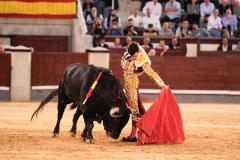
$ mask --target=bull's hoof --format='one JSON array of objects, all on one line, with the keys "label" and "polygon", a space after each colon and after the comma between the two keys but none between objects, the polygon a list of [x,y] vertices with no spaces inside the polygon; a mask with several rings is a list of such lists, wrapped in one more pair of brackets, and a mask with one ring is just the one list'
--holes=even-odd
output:
[{"label": "bull's hoof", "polygon": [[85,139],[85,143],[90,144],[94,143],[93,142],[93,140],[91,139]]},{"label": "bull's hoof", "polygon": [[72,132],[71,131],[71,136],[75,138],[76,137],[76,133]]},{"label": "bull's hoof", "polygon": [[59,135],[60,134],[54,133],[53,132],[52,138],[57,138]]}]

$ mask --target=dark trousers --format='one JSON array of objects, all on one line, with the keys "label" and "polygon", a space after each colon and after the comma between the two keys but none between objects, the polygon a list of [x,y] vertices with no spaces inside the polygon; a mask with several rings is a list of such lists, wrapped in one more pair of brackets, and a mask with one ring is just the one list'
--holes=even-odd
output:
[{"label": "dark trousers", "polygon": [[177,17],[173,19],[171,19],[167,16],[163,17],[161,20],[161,24],[163,24],[165,22],[173,22],[174,24],[174,29],[175,31],[178,26],[181,19],[178,17]]}]

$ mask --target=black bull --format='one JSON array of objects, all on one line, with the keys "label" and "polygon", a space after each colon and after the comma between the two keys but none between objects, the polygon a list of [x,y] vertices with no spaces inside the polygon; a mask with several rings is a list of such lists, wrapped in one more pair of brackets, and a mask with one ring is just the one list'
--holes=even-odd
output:
[{"label": "black bull", "polygon": [[[123,128],[127,124],[130,115],[130,111],[126,104],[126,98],[122,88],[119,82],[113,74],[108,70],[104,68],[99,68],[92,65],[78,64],[72,64],[65,69],[64,75],[59,84],[59,88],[51,92],[45,100],[43,100],[39,106],[33,114],[31,119],[38,114],[51,99],[58,94],[58,119],[55,127],[53,131],[53,136],[59,135],[59,130],[60,122],[67,104],[73,103],[71,108],[77,108],[75,115],[74,113],[72,129],[70,130],[75,136],[77,127],[77,122],[80,116],[83,114],[84,121],[85,123],[85,127],[82,133],[82,138],[87,142],[91,143],[93,139],[92,133],[93,125],[94,127],[93,121],[98,121],[99,123],[103,120],[104,129],[106,130],[107,135],[115,139],[118,138]],[[91,86],[96,79],[97,76],[100,71],[103,71],[103,73],[99,80],[97,85],[92,94],[85,104],[82,104]]]}]

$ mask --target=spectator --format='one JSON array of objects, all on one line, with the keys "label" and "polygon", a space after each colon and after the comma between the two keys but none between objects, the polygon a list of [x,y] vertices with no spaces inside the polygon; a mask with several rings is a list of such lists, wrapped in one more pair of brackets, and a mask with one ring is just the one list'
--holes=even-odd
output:
[{"label": "spectator", "polygon": [[107,17],[112,10],[118,10],[119,9],[119,5],[118,0],[114,0],[114,6],[112,6],[112,0],[104,0],[105,7],[104,10],[104,17]]},{"label": "spectator", "polygon": [[224,52],[231,51],[232,51],[232,46],[228,44],[228,39],[227,38],[223,38],[222,40],[222,44],[220,45],[219,46],[217,50],[220,51]]},{"label": "spectator", "polygon": [[173,37],[171,41],[171,44],[169,44],[169,49],[173,50],[178,49],[180,49],[180,46],[176,37]]},{"label": "spectator", "polygon": [[93,25],[95,22],[96,18],[101,18],[99,19],[103,20],[103,16],[97,12],[97,8],[96,7],[92,7],[91,9],[91,13],[87,15],[86,21],[88,32],[90,32],[92,30],[93,26]]},{"label": "spectator", "polygon": [[238,25],[237,30],[234,34],[235,37],[240,37],[240,1],[238,0],[236,0],[235,3],[234,10],[234,14],[237,18],[238,22]]},{"label": "spectator", "polygon": [[[234,50],[234,51],[240,51],[240,42],[239,40],[237,46]],[[239,52],[239,53],[240,53],[240,52]]]},{"label": "spectator", "polygon": [[97,47],[102,47],[107,49],[110,47],[105,43],[105,39],[102,37],[95,39],[94,45],[92,46]]},{"label": "spectator", "polygon": [[153,24],[149,24],[147,30],[144,31],[143,36],[154,37],[158,35],[158,32],[154,29]]},{"label": "spectator", "polygon": [[174,23],[175,25],[174,29],[175,28],[177,28],[179,21],[180,23],[181,11],[181,7],[180,3],[175,0],[170,0],[166,3],[165,8],[164,10],[166,15],[165,14],[165,18],[164,16],[161,21],[162,23],[166,22],[170,22],[169,21]]},{"label": "spectator", "polygon": [[153,48],[153,44],[151,43],[150,42],[150,38],[148,37],[144,37],[143,41],[141,45],[145,50],[148,49],[149,49]]},{"label": "spectator", "polygon": [[132,14],[128,17],[128,20],[131,19],[133,20],[135,28],[136,27],[141,28],[143,24],[142,22],[142,18],[139,14],[139,10],[137,9],[135,9]]},{"label": "spectator", "polygon": [[209,2],[209,0],[205,0],[203,1],[205,2],[201,3],[200,8],[200,16],[201,16],[200,21],[200,25],[201,29],[203,27],[207,27],[205,26],[208,22],[208,17],[210,16],[214,9],[215,8],[213,3]]},{"label": "spectator", "polygon": [[117,11],[114,9],[112,9],[111,12],[107,18],[105,18],[104,23],[104,28],[106,29],[110,28],[113,20],[115,20],[119,26],[120,28],[121,26],[121,20],[117,15]]},{"label": "spectator", "polygon": [[194,23],[199,23],[200,15],[200,9],[199,4],[195,3],[198,1],[196,0],[191,0],[191,3],[187,5],[187,18],[190,24],[192,25]]},{"label": "spectator", "polygon": [[120,42],[120,38],[115,38],[114,40],[114,44],[110,47],[113,48],[123,48],[123,47]]},{"label": "spectator", "polygon": [[103,22],[101,18],[96,18],[95,23],[94,22],[91,32],[90,30],[90,34],[94,35],[99,36],[99,37],[104,35],[105,34],[105,30],[104,30],[102,22]]},{"label": "spectator", "polygon": [[169,27],[169,23],[168,22],[164,22],[161,29],[160,28],[159,35],[161,37],[172,37],[173,36],[173,32],[172,31]]},{"label": "spectator", "polygon": [[228,9],[232,10],[230,11],[233,12],[233,6],[229,3],[228,5],[228,0],[222,0],[222,3],[218,6],[219,12],[220,17],[221,17],[225,16],[226,12],[227,8]]},{"label": "spectator", "polygon": [[240,23],[240,1],[239,0],[235,2],[234,11],[234,16],[235,14],[237,18],[239,23]]},{"label": "spectator", "polygon": [[111,26],[112,27],[108,28],[107,33],[109,35],[122,35],[122,31],[118,24],[117,20],[115,19],[113,20],[112,21]]},{"label": "spectator", "polygon": [[227,9],[226,11],[226,15],[222,18],[222,23],[225,28],[227,28],[227,29],[229,33],[231,37],[236,30],[237,32],[237,19],[235,15],[232,15],[232,13],[231,9]]},{"label": "spectator", "polygon": [[201,17],[210,16],[213,11],[215,8],[214,4],[210,2],[208,1],[210,0],[204,0],[203,4],[202,2],[200,6],[200,11]]},{"label": "spectator", "polygon": [[150,49],[149,53],[148,51],[148,56],[152,57],[155,56],[156,56],[156,50],[154,49]]},{"label": "spectator", "polygon": [[189,24],[188,20],[184,19],[186,20],[183,20],[180,26],[181,27],[178,27],[176,31],[176,35],[174,35],[178,38],[184,38],[191,37],[191,31],[189,29]]},{"label": "spectator", "polygon": [[87,17],[89,13],[90,15],[91,13],[91,8],[95,6],[92,0],[84,0],[83,4],[82,2],[82,7],[85,19]]},{"label": "spectator", "polygon": [[210,35],[206,29],[204,28],[199,28],[198,24],[197,23],[193,23],[192,26],[192,36],[191,34],[192,38],[199,38],[206,37],[210,37]]},{"label": "spectator", "polygon": [[219,13],[218,9],[214,9],[213,12],[213,13],[208,19],[208,23],[207,27],[208,31],[212,37],[221,37],[222,26],[221,19],[218,15]]},{"label": "spectator", "polygon": [[122,46],[125,48],[129,47],[127,46],[129,45],[133,42],[132,39],[132,37],[128,36],[127,36],[125,41]]},{"label": "spectator", "polygon": [[134,25],[134,23],[133,19],[128,19],[128,21],[127,25],[124,29],[123,31],[124,35],[131,35],[135,36],[139,34],[138,33],[137,29]]},{"label": "spectator", "polygon": [[167,45],[165,45],[165,41],[164,40],[160,40],[159,43],[159,44],[156,48],[161,50],[160,56],[163,56],[165,52],[169,49],[169,46]]},{"label": "spectator", "polygon": [[160,23],[157,17],[153,15],[152,14],[150,9],[148,8],[146,11],[146,15],[142,18],[143,24],[143,28],[146,29],[147,29],[149,24],[153,24],[154,28],[158,31],[160,30]]},{"label": "spectator", "polygon": [[160,3],[159,4],[158,0],[153,0],[148,2],[147,2],[144,7],[143,10],[143,12],[146,16],[147,9],[150,9],[151,10],[153,15],[155,16],[160,20],[162,13],[162,7]]}]

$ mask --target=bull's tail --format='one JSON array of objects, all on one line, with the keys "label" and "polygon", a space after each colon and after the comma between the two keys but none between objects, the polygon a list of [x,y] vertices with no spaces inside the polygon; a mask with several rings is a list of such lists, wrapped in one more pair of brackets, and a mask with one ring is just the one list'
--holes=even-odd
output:
[{"label": "bull's tail", "polygon": [[58,89],[56,89],[52,91],[41,103],[37,109],[36,109],[31,117],[31,121],[35,115],[36,118],[37,117],[39,112],[44,109],[44,107],[52,98],[58,94]]}]

